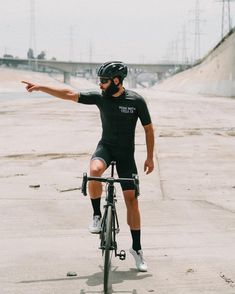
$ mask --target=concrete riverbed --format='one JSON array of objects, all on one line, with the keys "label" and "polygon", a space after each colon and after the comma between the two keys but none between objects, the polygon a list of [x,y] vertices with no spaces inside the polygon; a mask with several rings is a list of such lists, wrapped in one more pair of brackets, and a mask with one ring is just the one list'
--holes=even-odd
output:
[{"label": "concrete riverbed", "polygon": [[[142,216],[142,244],[149,269],[148,273],[137,273],[134,262],[128,251],[131,244],[129,229],[126,224],[126,212],[124,202],[119,187],[117,205],[121,230],[118,236],[118,247],[127,251],[127,259],[123,261],[113,258],[111,275],[112,287],[111,293],[206,294],[235,294],[235,288],[235,103],[235,99],[163,92],[156,90],[137,90],[146,98],[152,115],[156,136],[155,161],[156,168],[152,174],[146,176],[142,170],[146,152],[143,128],[138,123],[136,135],[136,157],[141,183],[140,205]],[[24,93],[18,84],[21,97],[17,99],[17,93],[11,93],[13,99],[0,99],[0,119],[1,137],[0,160],[0,290],[0,294],[55,294],[102,293],[102,273],[103,267],[98,237],[89,233],[87,228],[91,217],[90,199],[81,195],[81,179],[83,172],[88,170],[90,156],[94,150],[101,134],[98,110],[93,106],[86,106],[41,95]],[[78,273],[76,277],[66,277],[69,271]]]}]

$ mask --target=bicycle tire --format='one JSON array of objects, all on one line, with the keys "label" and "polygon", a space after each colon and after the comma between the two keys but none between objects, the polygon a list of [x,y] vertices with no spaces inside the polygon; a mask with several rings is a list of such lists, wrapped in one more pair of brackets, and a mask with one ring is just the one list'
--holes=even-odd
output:
[{"label": "bicycle tire", "polygon": [[105,234],[105,243],[104,262],[104,277],[103,281],[104,285],[104,293],[106,294],[108,293],[109,285],[109,277],[111,261],[110,255],[111,255],[112,236],[112,208],[110,205],[108,208],[106,221],[105,226],[106,227]]}]

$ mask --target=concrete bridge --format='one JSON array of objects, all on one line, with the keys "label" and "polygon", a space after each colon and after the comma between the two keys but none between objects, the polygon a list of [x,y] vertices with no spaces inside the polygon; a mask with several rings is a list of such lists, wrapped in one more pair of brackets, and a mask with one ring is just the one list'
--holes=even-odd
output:
[{"label": "concrete bridge", "polygon": [[[48,68],[54,69],[59,71],[63,73],[64,77],[64,82],[69,84],[71,75],[74,75],[79,72],[85,75],[89,74],[90,77],[95,78],[99,67],[102,63],[90,62],[78,62],[66,61],[48,60],[30,59],[8,58],[0,58],[0,65],[4,64],[11,67],[17,67],[21,65],[27,66],[34,70],[44,70]],[[169,63],[149,64],[144,64],[127,64],[129,70],[127,79],[130,87],[135,88],[137,84],[138,78],[141,74],[145,73],[154,74],[156,80],[161,80],[164,76],[169,70],[174,71],[176,68],[179,69],[184,65],[181,64]]]}]

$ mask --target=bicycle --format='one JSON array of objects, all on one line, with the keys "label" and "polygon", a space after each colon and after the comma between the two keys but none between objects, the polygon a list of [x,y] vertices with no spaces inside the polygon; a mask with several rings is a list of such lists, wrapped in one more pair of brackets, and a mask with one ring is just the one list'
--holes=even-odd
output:
[{"label": "bicycle", "polygon": [[138,175],[134,174],[132,178],[114,178],[114,168],[116,163],[113,160],[111,163],[111,177],[88,177],[86,172],[83,175],[82,192],[85,197],[87,194],[87,181],[96,181],[103,182],[107,184],[105,201],[104,210],[103,216],[101,221],[100,242],[100,247],[98,248],[102,250],[102,255],[104,258],[104,272],[103,279],[104,293],[108,294],[109,284],[109,276],[111,261],[111,251],[115,253],[115,257],[119,257],[120,260],[125,260],[126,256],[125,250],[121,250],[118,252],[117,246],[116,235],[120,230],[119,226],[118,217],[115,204],[117,202],[116,197],[116,192],[115,188],[114,183],[132,182],[134,184],[135,194],[136,198],[139,194],[139,182]]}]

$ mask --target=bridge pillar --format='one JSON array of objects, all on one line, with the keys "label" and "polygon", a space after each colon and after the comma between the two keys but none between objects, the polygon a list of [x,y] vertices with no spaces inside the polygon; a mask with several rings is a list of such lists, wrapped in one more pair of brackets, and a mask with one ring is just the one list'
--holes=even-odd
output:
[{"label": "bridge pillar", "polygon": [[69,84],[70,84],[71,73],[69,72],[65,72],[63,73],[64,75],[64,83]]},{"label": "bridge pillar", "polygon": [[129,70],[128,75],[128,80],[129,88],[137,88],[137,78],[135,72],[133,70]]},{"label": "bridge pillar", "polygon": [[163,72],[159,72],[157,73],[158,79],[158,81],[161,81],[164,77],[164,73]]},{"label": "bridge pillar", "polygon": [[96,68],[92,68],[91,71],[93,80],[94,79],[97,77],[97,73]]}]

